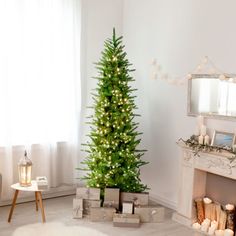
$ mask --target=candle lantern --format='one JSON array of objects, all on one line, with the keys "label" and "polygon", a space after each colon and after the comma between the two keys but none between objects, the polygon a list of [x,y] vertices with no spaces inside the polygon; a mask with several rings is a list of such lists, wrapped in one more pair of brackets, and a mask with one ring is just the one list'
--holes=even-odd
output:
[{"label": "candle lantern", "polygon": [[28,158],[27,153],[25,150],[24,156],[25,157],[21,158],[18,164],[19,180],[20,185],[25,187],[30,186],[31,186],[31,181],[32,165],[32,161]]}]

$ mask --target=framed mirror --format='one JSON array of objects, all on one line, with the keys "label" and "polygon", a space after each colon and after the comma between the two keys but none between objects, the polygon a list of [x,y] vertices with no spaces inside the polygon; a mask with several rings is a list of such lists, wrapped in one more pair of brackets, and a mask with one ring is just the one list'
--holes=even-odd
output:
[{"label": "framed mirror", "polygon": [[234,79],[236,75],[227,75],[224,80],[220,79],[222,75],[216,74],[192,74],[192,78],[188,82],[188,115],[193,116],[203,115],[203,116],[215,118],[222,119],[236,120],[236,84]]}]

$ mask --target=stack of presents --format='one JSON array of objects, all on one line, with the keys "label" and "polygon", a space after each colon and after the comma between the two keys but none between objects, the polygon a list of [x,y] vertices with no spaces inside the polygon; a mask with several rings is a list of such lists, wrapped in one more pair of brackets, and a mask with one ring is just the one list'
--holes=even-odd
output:
[{"label": "stack of presents", "polygon": [[120,190],[116,188],[106,188],[104,194],[104,198],[103,205],[100,199],[100,188],[94,188],[78,187],[76,191],[76,197],[73,201],[73,217],[80,219],[84,217],[88,218],[94,222],[98,222],[113,221],[113,226],[124,227],[139,227],[141,223],[156,223],[164,221],[164,207],[157,205],[149,205],[149,193],[138,193],[120,192]]}]

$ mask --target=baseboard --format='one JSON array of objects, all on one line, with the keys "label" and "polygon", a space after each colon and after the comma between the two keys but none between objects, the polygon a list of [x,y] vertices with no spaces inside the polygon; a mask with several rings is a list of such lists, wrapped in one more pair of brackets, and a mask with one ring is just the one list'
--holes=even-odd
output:
[{"label": "baseboard", "polygon": [[176,221],[176,222],[184,225],[188,227],[191,227],[192,223],[192,220],[183,216],[176,212],[174,212],[172,216],[172,220]]},{"label": "baseboard", "polygon": [[176,211],[177,207],[177,202],[175,202],[161,196],[154,194],[151,193],[150,196],[150,200],[158,203],[166,207]]},{"label": "baseboard", "polygon": [[[55,188],[51,188],[50,190],[42,192],[43,199],[46,199],[58,197],[70,195],[74,195],[76,192],[76,186],[62,186]],[[30,196],[26,196],[20,197],[20,195],[17,199],[17,204],[19,203],[23,203],[28,202],[35,201],[35,197],[32,193]],[[10,200],[4,200],[0,201],[0,206],[5,206],[10,205],[12,204],[12,200],[8,199]]]}]

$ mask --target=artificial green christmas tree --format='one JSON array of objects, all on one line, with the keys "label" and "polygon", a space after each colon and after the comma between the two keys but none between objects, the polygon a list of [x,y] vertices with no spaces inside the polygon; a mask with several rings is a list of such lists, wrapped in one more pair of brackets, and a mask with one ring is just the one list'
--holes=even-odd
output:
[{"label": "artificial green christmas tree", "polygon": [[88,167],[84,169],[88,171],[87,175],[82,179],[86,179],[88,187],[98,187],[103,190],[106,187],[116,187],[121,189],[121,191],[132,192],[142,192],[148,187],[140,182],[140,167],[148,163],[140,159],[146,150],[138,150],[137,147],[141,141],[138,137],[141,133],[137,132],[138,124],[134,120],[135,116],[134,111],[136,108],[134,101],[135,96],[131,93],[136,89],[132,89],[128,83],[135,80],[128,74],[134,70],[130,69],[130,64],[126,57],[126,53],[122,44],[122,37],[116,37],[115,30],[113,30],[113,38],[105,41],[104,45],[105,47],[100,60],[96,65],[99,73],[96,78],[98,81],[97,94],[92,94],[94,101],[94,114],[91,118],[91,131],[89,135],[91,141],[86,144],[87,148],[85,151],[89,154],[82,163]]}]

